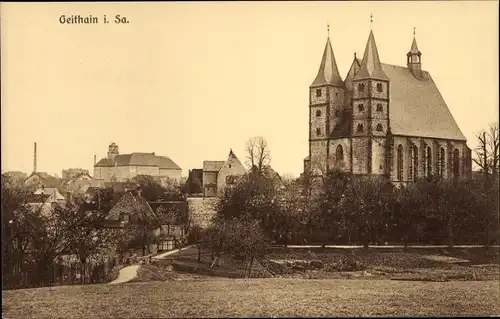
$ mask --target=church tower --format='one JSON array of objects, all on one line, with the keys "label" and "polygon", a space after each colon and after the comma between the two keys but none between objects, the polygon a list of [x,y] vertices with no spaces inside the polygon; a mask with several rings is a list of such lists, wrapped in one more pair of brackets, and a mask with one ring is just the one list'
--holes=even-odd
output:
[{"label": "church tower", "polygon": [[352,166],[352,170],[354,174],[364,174],[387,175],[390,171],[390,164],[387,159],[390,158],[390,148],[387,144],[387,137],[391,134],[389,118],[389,79],[382,67],[379,56],[373,32],[371,29],[360,67],[352,81],[352,147],[354,151]]},{"label": "church tower", "polygon": [[314,175],[318,175],[326,173],[329,168],[329,162],[328,158],[329,150],[329,141],[332,131],[338,123],[339,119],[339,114],[343,105],[344,93],[345,85],[339,73],[332,47],[329,34],[328,36],[323,55],[317,75],[310,87],[309,100],[309,167]]},{"label": "church tower", "polygon": [[410,51],[407,54],[407,66],[408,68],[416,78],[420,79],[422,78],[421,59],[421,55],[422,55],[418,48],[415,36],[415,27],[414,29],[413,36],[414,34],[413,40]]}]

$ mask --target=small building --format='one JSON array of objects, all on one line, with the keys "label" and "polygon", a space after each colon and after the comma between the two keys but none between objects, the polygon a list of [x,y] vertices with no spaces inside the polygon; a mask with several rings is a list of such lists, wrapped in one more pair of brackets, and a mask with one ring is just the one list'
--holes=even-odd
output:
[{"label": "small building", "polygon": [[110,211],[106,219],[106,223],[108,227],[123,227],[130,223],[143,223],[152,233],[154,237],[158,237],[167,235],[178,238],[184,238],[186,234],[185,229],[188,222],[187,216],[187,203],[179,201],[170,201],[148,202],[141,194],[140,190],[128,190],[117,202]]},{"label": "small building", "polygon": [[43,188],[41,187],[50,188],[56,188],[60,187],[61,183],[61,179],[57,177],[49,175],[48,173],[44,172],[38,172],[34,171],[33,173],[24,180],[24,184],[27,186],[38,188]]},{"label": "small building", "polygon": [[109,145],[107,157],[102,159],[94,165],[94,179],[106,182],[126,182],[138,175],[158,176],[162,179],[169,179],[181,182],[181,169],[171,158],[164,156],[159,156],[154,153],[141,153],[119,154],[118,145],[113,143]]},{"label": "small building", "polygon": [[232,150],[230,150],[227,160],[223,161],[203,161],[203,175],[202,179],[203,191],[203,197],[216,197],[226,186],[235,184],[238,178],[246,173],[246,170],[240,161],[236,156]]}]

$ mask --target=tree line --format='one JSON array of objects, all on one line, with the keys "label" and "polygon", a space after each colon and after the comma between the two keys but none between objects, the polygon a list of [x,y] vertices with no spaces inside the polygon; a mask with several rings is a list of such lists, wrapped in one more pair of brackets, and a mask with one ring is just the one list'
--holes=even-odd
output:
[{"label": "tree line", "polygon": [[[354,244],[362,246],[392,244],[447,245],[451,247],[458,244],[490,245],[499,243],[498,142],[491,142],[492,137],[498,139],[498,131],[492,128],[488,139],[478,147],[475,161],[483,164],[480,175],[470,179],[454,179],[446,180],[432,176],[398,187],[382,178],[357,176],[338,170],[331,170],[318,179],[305,173],[299,179],[282,181],[282,185],[277,185],[275,180],[264,174],[268,160],[263,164],[262,158],[270,159],[267,144],[261,139],[253,139],[249,142],[248,161],[252,165],[248,173],[241,177],[235,186],[227,188],[218,196],[212,226],[199,236],[199,246],[209,248],[219,256],[223,253],[248,258],[250,269],[254,259],[263,255],[270,244],[282,245],[299,244]],[[312,193],[311,189],[313,184],[319,185]],[[260,141],[256,147],[252,147],[256,141]]]},{"label": "tree line", "polygon": [[[106,219],[109,212],[123,195],[125,191],[117,191],[112,188],[97,189],[90,198],[76,192],[63,203],[51,203],[49,207],[41,205],[47,199],[33,194],[34,188],[20,183],[13,183],[6,178],[1,179],[2,204],[2,256],[3,288],[43,286],[55,284],[57,278],[62,279],[65,268],[71,267],[78,276],[70,283],[102,282],[116,264],[116,256],[128,251],[149,250],[149,244],[156,242],[151,233],[152,227],[148,221],[139,219],[122,227],[110,226]],[[132,181],[140,186],[141,194],[147,201],[172,200],[184,200],[179,185],[162,184],[148,176],[139,176]],[[167,217],[172,214],[165,213]]]}]

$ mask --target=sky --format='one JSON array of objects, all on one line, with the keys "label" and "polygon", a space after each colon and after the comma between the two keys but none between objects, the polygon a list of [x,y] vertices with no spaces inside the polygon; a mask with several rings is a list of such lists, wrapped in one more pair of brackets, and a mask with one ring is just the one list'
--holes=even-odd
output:
[{"label": "sky", "polygon": [[[498,1],[466,1],[340,2],[253,2],[47,3],[1,3],[1,149],[2,171],[20,170],[30,174],[33,169],[33,143],[37,142],[37,170],[59,175],[64,168],[83,168],[92,171],[94,154],[100,159],[106,156],[108,145],[112,142],[118,144],[120,153],[150,152],[169,157],[181,167],[184,177],[191,168],[201,168],[204,160],[225,160],[231,147],[241,161],[245,160],[245,143],[251,136],[263,136],[269,144],[273,168],[280,173],[298,176],[303,170],[303,160],[308,154],[308,90],[317,73],[327,37],[327,23],[337,64],[342,77],[347,74],[355,52],[361,57],[370,31],[370,14],[373,14],[373,29],[381,61],[385,63],[405,66],[415,27],[418,45],[422,55],[422,69],[429,71],[471,148],[476,147],[475,134],[498,118]],[[112,18],[117,14],[128,18],[128,24],[60,24],[59,19],[62,14]]]}]

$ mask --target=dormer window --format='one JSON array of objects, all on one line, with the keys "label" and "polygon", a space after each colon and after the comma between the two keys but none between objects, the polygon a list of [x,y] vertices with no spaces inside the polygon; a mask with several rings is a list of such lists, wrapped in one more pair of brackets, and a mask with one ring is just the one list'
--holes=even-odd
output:
[{"label": "dormer window", "polygon": [[318,128],[316,130],[316,135],[320,136],[321,134],[321,130],[322,129]]},{"label": "dormer window", "polygon": [[377,124],[376,129],[377,131],[382,132],[383,130],[383,126],[381,124]]},{"label": "dormer window", "polygon": [[320,89],[316,89],[316,97],[321,97],[322,93],[322,90]]},{"label": "dormer window", "polygon": [[365,88],[365,87],[364,83],[360,83],[359,85],[358,83],[358,91],[363,92]]},{"label": "dormer window", "polygon": [[362,104],[358,104],[358,110],[359,112],[363,112],[364,110],[364,105]]},{"label": "dormer window", "polygon": [[321,115],[321,110],[316,110],[316,117],[320,117]]},{"label": "dormer window", "polygon": [[363,132],[364,128],[363,129],[363,124],[358,124],[357,127],[357,132]]},{"label": "dormer window", "polygon": [[376,106],[376,110],[379,112],[382,112],[383,111],[382,104],[378,103]]},{"label": "dormer window", "polygon": [[383,88],[382,83],[377,83],[376,87],[378,92],[383,92]]}]

